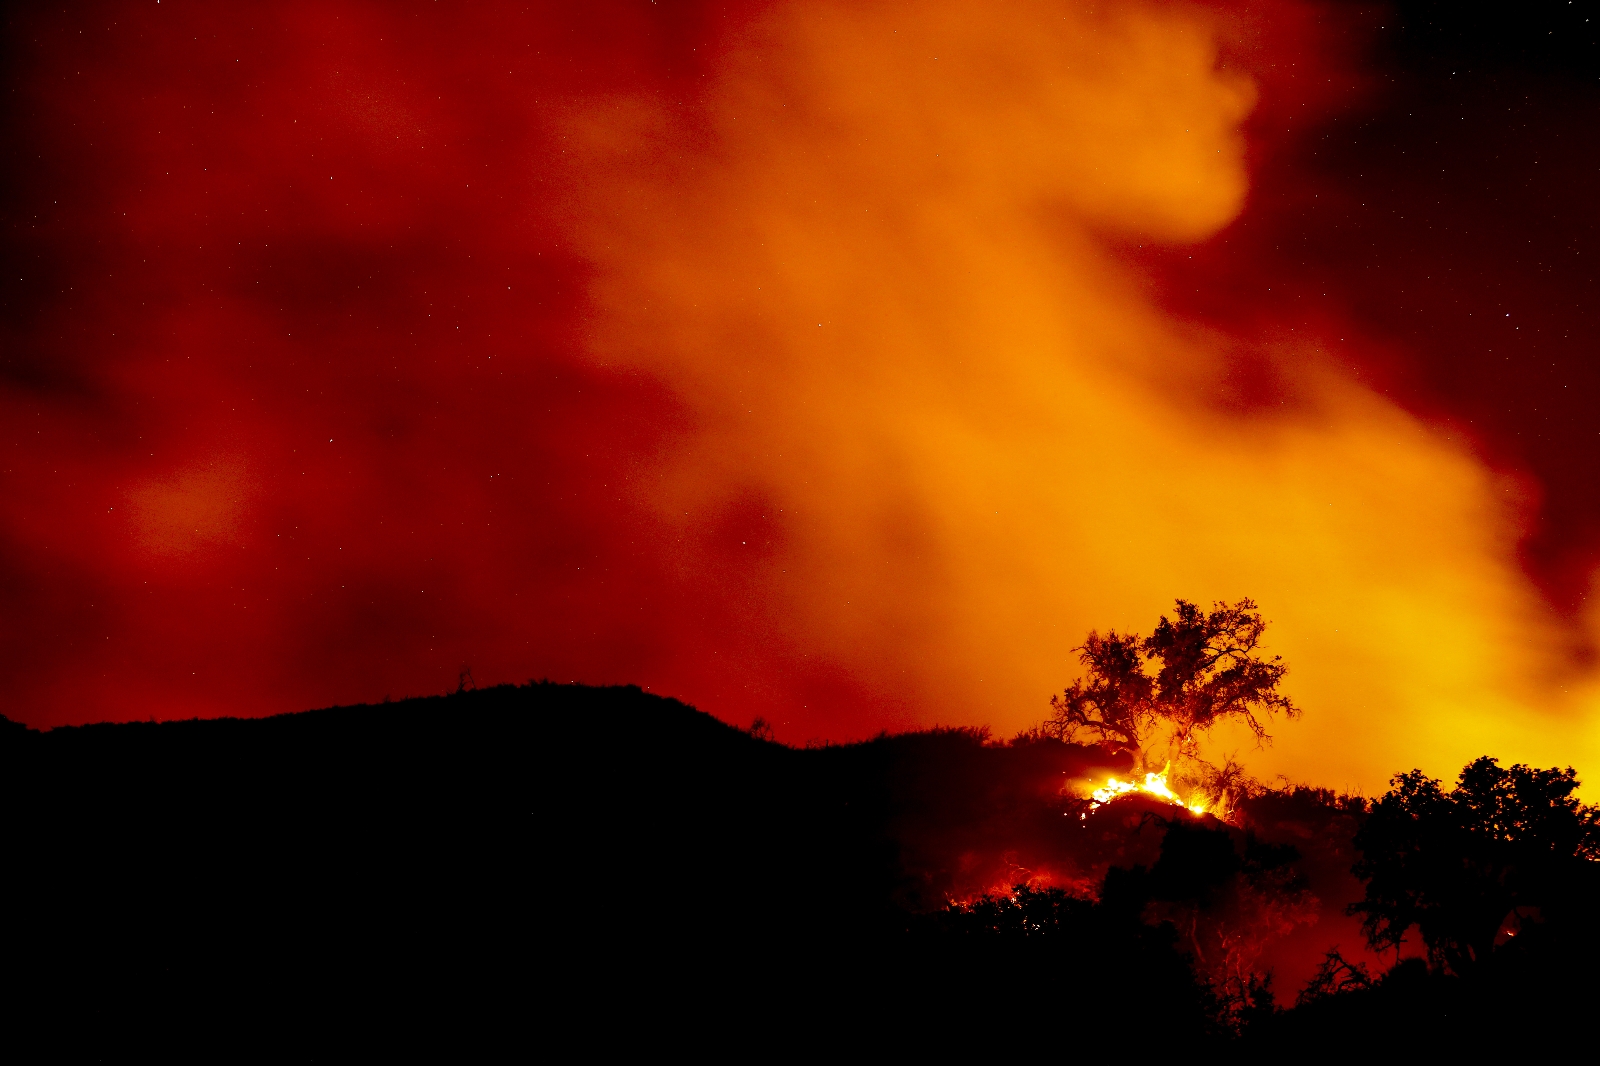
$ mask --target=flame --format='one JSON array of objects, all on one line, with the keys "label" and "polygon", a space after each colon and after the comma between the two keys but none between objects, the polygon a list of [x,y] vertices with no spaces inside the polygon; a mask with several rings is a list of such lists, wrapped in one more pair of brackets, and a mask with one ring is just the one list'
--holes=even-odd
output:
[{"label": "flame", "polygon": [[1123,796],[1137,793],[1155,797],[1185,809],[1197,816],[1207,813],[1208,806],[1203,800],[1197,799],[1186,800],[1173,791],[1168,782],[1170,767],[1169,763],[1161,772],[1145,772],[1142,781],[1124,780],[1109,775],[1104,785],[1089,792],[1090,806],[1092,810]]}]

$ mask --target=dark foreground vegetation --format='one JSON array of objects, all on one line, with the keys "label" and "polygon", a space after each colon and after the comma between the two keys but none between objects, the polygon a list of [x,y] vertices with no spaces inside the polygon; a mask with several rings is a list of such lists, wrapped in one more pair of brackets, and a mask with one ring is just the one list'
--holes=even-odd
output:
[{"label": "dark foreground vegetation", "polygon": [[1062,792],[1063,783],[1118,764],[1096,750],[1038,736],[998,745],[971,731],[938,731],[807,750],[790,749],[641,691],[537,684],[258,720],[109,725],[36,733],[2,722],[4,967],[10,1036],[44,1037],[56,1058],[141,1047],[210,1058],[346,1058],[383,1048],[468,1054],[503,1047],[532,1054],[575,1042],[589,1055],[638,1048],[770,1058],[793,1052],[1004,1053],[1045,1046],[1088,1053],[1182,1053],[1209,1044],[1238,1055],[1484,1045],[1562,1037],[1586,1022],[1594,993],[1594,818],[1571,798],[1571,775],[1477,763],[1453,792],[1414,774],[1375,806],[1307,789],[1252,794],[1231,826],[1130,796],[1092,811]]}]

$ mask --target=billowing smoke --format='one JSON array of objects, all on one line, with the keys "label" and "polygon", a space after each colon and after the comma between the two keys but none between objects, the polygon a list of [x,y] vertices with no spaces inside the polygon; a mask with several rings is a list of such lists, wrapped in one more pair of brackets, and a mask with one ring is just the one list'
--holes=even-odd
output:
[{"label": "billowing smoke", "polygon": [[487,7],[451,16],[362,5],[280,5],[252,13],[96,8],[19,20],[12,29],[13,134],[37,161],[12,179],[1,409],[6,494],[0,504],[6,714],[38,723],[270,711],[452,688],[466,666],[480,683],[531,677],[649,684],[737,721],[764,714],[784,739],[847,738],[916,723],[1030,725],[1076,668],[1071,650],[1089,628],[1147,628],[1172,600],[1257,599],[1305,714],[1252,769],[1370,790],[1401,765],[1447,772],[1476,754],[1583,764],[1591,734],[1557,628],[1516,564],[1520,497],[1449,433],[1410,416],[1354,376],[1335,328],[1248,351],[1270,384],[1237,403],[1242,341],[1169,315],[1136,263],[1153,246],[1171,255],[1228,227],[1251,195],[1246,125],[1266,82],[1222,56],[1238,18],[1178,4],[785,4],[671,13],[621,3],[580,14]]},{"label": "billowing smoke", "polygon": [[885,703],[924,720],[1023,727],[1074,667],[1070,650],[1090,627],[1145,628],[1176,594],[1199,600],[1252,595],[1265,605],[1306,715],[1261,763],[1297,776],[1375,786],[1399,756],[1447,766],[1481,750],[1570,759],[1579,724],[1529,726],[1530,707],[1547,703],[1560,640],[1514,563],[1515,519],[1502,485],[1457,441],[1418,422],[1356,382],[1335,352],[1310,337],[1266,352],[1277,396],[1243,414],[1229,401],[1230,339],[1188,328],[1160,313],[1119,251],[1129,244],[1193,242],[1230,223],[1248,196],[1241,126],[1255,99],[1250,80],[1218,66],[1218,21],[1195,9],[1131,4],[1095,10],[1039,2],[974,13],[967,5],[797,5],[776,10],[727,46],[693,108],[656,96],[606,99],[572,123],[586,210],[578,233],[596,273],[593,357],[665,379],[694,415],[693,428],[643,492],[686,544],[725,528],[724,551],[761,560],[735,565],[770,639],[838,664]]}]

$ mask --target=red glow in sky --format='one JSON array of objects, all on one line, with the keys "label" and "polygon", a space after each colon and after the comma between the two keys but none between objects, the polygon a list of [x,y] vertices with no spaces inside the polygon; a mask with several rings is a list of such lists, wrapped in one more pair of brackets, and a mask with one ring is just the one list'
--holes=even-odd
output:
[{"label": "red glow in sky", "polygon": [[34,724],[260,713],[415,694],[527,678],[644,684],[740,722],[762,714],[790,741],[936,722],[1025,726],[1074,671],[1070,648],[1090,626],[1148,626],[1173,597],[1259,599],[1309,708],[1303,739],[1279,738],[1285,770],[1371,787],[1400,764],[1458,765],[1483,745],[1527,741],[1507,756],[1579,761],[1590,743],[1586,597],[1600,515],[1587,489],[1600,462],[1584,241],[1585,98],[1513,66],[1462,85],[1391,43],[1384,11],[1313,5],[1015,5],[978,21],[960,6],[614,3],[583,6],[304,4],[107,4],[11,14],[6,42],[7,224],[0,312],[0,696],[7,716]]}]

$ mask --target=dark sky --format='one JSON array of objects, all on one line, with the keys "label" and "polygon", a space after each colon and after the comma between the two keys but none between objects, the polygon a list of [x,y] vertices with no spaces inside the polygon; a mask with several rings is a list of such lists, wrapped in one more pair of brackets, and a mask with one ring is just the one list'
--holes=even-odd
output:
[{"label": "dark sky", "polygon": [[1596,181],[1600,176],[1600,141],[1593,132],[1600,105],[1600,4],[1557,2],[1494,5],[1430,3],[1329,8],[1320,54],[1333,60],[1321,75],[1350,86],[1318,120],[1279,130],[1269,99],[1256,119],[1257,189],[1245,214],[1198,254],[1186,248],[1165,266],[1166,296],[1180,311],[1243,329],[1279,330],[1296,321],[1327,335],[1359,330],[1367,343],[1348,343],[1352,364],[1387,394],[1428,419],[1449,422],[1472,437],[1490,463],[1521,481],[1530,503],[1523,563],[1557,609],[1573,610],[1586,594],[1600,536],[1600,356]]},{"label": "dark sky", "polygon": [[[762,496],[736,499],[686,535],[633,491],[692,430],[693,412],[661,379],[581,356],[593,323],[592,268],[569,236],[584,176],[571,165],[563,118],[587,102],[643,92],[688,110],[728,40],[766,5],[608,2],[580,5],[270,4],[244,9],[181,3],[12,5],[5,20],[0,209],[0,704],[7,715],[36,723],[270,711],[451,689],[467,667],[479,681],[646,682],[740,718],[780,705],[811,735],[842,736],[916,717],[859,676],[774,630],[752,549],[783,537]],[[1162,307],[1230,337],[1236,361],[1226,398],[1243,416],[1277,396],[1271,342],[1292,332],[1341,348],[1358,377],[1431,423],[1464,434],[1522,502],[1522,564],[1557,611],[1575,613],[1600,550],[1600,370],[1595,361],[1597,106],[1596,4],[1220,5],[1236,27],[1223,61],[1256,80],[1260,100],[1246,126],[1253,190],[1239,219],[1198,245],[1125,248]]]}]

